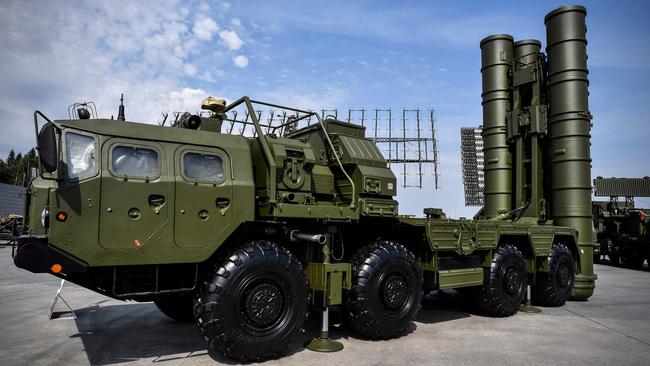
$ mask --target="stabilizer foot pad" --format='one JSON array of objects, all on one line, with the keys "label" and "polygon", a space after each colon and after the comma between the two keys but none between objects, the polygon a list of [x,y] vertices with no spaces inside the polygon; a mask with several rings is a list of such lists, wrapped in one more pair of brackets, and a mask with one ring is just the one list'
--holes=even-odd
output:
[{"label": "stabilizer foot pad", "polygon": [[344,347],[342,343],[337,341],[332,340],[328,338],[316,337],[310,341],[306,346],[306,348],[312,351],[319,352],[336,352],[342,350]]}]

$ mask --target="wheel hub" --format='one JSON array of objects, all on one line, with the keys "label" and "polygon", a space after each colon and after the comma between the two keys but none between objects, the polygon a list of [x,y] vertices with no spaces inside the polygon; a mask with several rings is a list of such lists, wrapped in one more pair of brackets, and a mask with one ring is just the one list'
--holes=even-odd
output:
[{"label": "wheel hub", "polygon": [[245,296],[245,307],[244,312],[247,318],[254,326],[261,327],[269,326],[276,322],[281,317],[283,306],[282,293],[277,285],[269,283],[263,283],[257,285],[250,289]]},{"label": "wheel hub", "polygon": [[505,290],[508,295],[515,295],[519,292],[522,281],[522,277],[519,271],[515,267],[510,267],[506,272],[506,274],[504,278],[505,282]]},{"label": "wheel hub", "polygon": [[403,277],[394,275],[388,278],[383,282],[381,292],[383,301],[386,306],[391,309],[397,309],[402,307],[408,298],[408,288],[406,283]]}]

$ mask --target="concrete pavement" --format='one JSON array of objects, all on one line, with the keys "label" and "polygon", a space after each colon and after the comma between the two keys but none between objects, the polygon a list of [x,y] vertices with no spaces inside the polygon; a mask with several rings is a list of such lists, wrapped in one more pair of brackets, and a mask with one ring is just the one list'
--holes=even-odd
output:
[{"label": "concrete pavement", "polygon": [[[314,353],[303,348],[302,344],[318,333],[317,314],[313,314],[306,326],[307,330],[291,346],[285,357],[264,362],[269,365],[501,365],[650,365],[650,272],[646,267],[639,271],[596,265],[599,278],[594,296],[588,302],[570,302],[559,308],[544,308],[541,314],[520,314],[507,318],[491,318],[473,314],[453,291],[427,297],[410,333],[402,338],[385,341],[369,341],[356,338],[352,332],[341,326],[332,328],[332,336],[345,344],[344,351],[331,354]],[[113,365],[118,364],[141,365],[155,363],[167,365],[213,365],[233,362],[207,349],[195,325],[178,323],[161,314],[152,303],[137,303],[116,301],[71,284],[66,284],[63,295],[77,313],[78,320],[48,320],[48,312],[59,283],[57,278],[45,274],[37,275],[15,268],[11,259],[11,248],[0,246],[0,365]]]}]

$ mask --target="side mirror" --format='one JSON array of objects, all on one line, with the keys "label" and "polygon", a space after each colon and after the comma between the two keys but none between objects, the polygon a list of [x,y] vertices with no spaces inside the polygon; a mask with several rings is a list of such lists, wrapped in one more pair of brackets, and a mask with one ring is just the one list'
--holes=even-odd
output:
[{"label": "side mirror", "polygon": [[47,122],[41,129],[38,135],[39,159],[44,170],[49,173],[53,172],[57,169],[58,161],[58,148],[56,138],[56,128],[52,122]]}]

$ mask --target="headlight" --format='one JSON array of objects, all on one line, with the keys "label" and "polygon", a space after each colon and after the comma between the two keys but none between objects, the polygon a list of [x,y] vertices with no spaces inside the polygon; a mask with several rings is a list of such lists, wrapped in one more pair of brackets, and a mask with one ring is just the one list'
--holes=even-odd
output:
[{"label": "headlight", "polygon": [[41,217],[41,223],[44,228],[48,228],[49,226],[50,207],[46,207],[42,210]]}]

